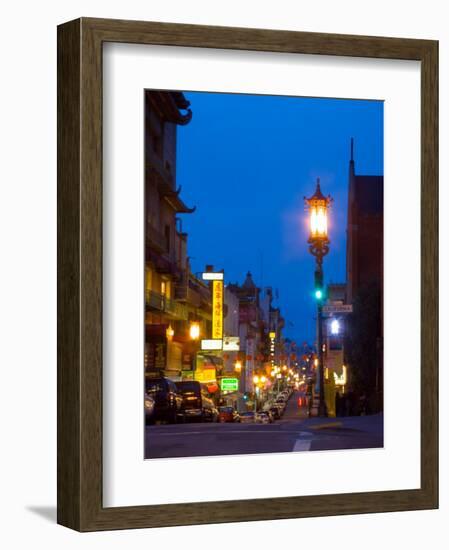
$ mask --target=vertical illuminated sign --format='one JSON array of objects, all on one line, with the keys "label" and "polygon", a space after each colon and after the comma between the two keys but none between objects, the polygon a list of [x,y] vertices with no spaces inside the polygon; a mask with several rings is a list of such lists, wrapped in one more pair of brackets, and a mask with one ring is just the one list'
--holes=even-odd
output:
[{"label": "vertical illuminated sign", "polygon": [[213,295],[212,306],[212,339],[223,339],[223,280],[212,280],[212,291]]}]

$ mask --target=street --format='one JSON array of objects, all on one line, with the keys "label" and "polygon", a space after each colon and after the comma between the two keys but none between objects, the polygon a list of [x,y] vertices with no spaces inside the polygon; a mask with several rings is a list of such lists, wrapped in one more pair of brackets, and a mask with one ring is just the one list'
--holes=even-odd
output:
[{"label": "street", "polygon": [[145,458],[157,458],[199,456],[228,455],[301,451],[316,451],[383,447],[383,415],[361,416],[330,418],[307,418],[305,408],[298,407],[299,392],[294,392],[289,400],[283,418],[271,424],[209,423],[194,423],[146,426],[145,431]]}]

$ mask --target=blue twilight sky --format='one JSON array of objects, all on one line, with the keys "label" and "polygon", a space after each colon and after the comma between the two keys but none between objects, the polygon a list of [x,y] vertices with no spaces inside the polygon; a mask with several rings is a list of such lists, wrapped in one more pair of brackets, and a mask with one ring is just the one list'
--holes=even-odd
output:
[{"label": "blue twilight sky", "polygon": [[195,92],[186,92],[185,96],[190,100],[193,117],[188,125],[178,128],[177,163],[177,183],[182,186],[182,197],[189,206],[197,205],[195,213],[182,216],[183,230],[188,232],[188,250],[193,272],[202,271],[206,263],[225,270],[225,281],[243,283],[247,270],[252,272],[256,286],[270,286],[279,292],[278,304],[286,321],[285,334],[299,342],[315,340],[315,303],[312,296],[314,263],[307,246],[307,219],[303,197],[312,195],[319,176],[323,193],[334,198],[329,227],[331,249],[324,261],[325,282],[345,282],[347,191],[351,136],[355,139],[354,152],[356,174],[383,175],[383,102],[375,101],[327,99]]}]

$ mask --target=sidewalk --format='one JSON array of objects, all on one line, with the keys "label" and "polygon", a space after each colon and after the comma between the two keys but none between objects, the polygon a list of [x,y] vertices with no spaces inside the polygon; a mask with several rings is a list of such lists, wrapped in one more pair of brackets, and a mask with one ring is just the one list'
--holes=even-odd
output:
[{"label": "sidewalk", "polygon": [[302,423],[305,428],[309,428],[315,430],[353,430],[371,433],[378,433],[383,431],[383,413],[379,413],[374,415],[360,416],[337,417],[331,418],[320,418],[316,417],[310,418],[305,418]]}]

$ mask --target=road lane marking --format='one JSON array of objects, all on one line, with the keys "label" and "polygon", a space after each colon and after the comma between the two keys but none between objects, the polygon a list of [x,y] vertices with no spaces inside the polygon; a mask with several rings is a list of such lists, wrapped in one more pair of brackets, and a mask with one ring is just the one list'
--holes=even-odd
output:
[{"label": "road lane marking", "polygon": [[297,439],[294,446],[291,452],[308,451],[309,451],[311,444],[311,440],[303,440]]},{"label": "road lane marking", "polygon": [[299,434],[297,434],[301,437],[297,439],[291,452],[309,451],[311,446],[312,441],[312,437],[310,433],[306,432],[299,432]]}]

